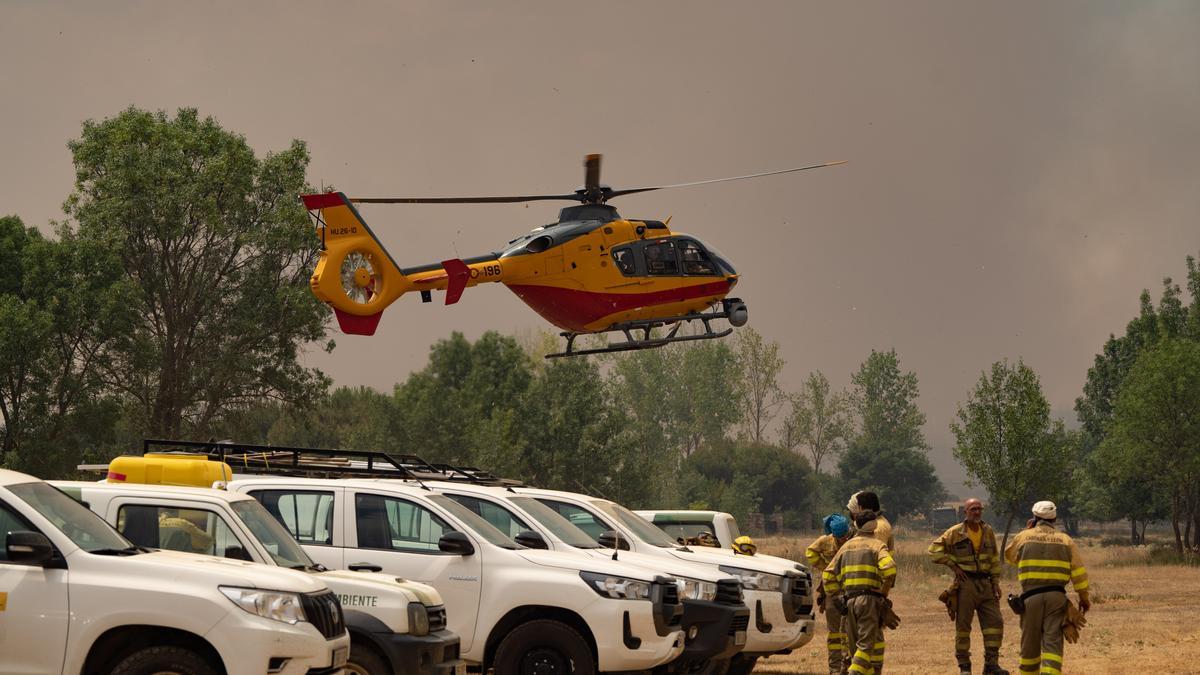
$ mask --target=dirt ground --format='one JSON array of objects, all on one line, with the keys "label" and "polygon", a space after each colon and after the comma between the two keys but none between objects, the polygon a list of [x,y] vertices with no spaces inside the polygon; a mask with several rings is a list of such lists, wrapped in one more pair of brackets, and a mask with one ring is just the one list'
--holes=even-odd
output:
[{"label": "dirt ground", "polygon": [[[1145,548],[1099,546],[1086,539],[1080,539],[1081,551],[1091,582],[1092,609],[1078,643],[1065,645],[1063,672],[1080,674],[1143,673],[1200,674],[1200,566],[1150,565],[1140,562],[1147,558]],[[902,623],[898,630],[884,632],[887,643],[884,672],[888,675],[944,673],[958,675],[953,653],[954,628],[937,596],[949,583],[949,573],[929,562],[924,550],[929,542],[921,535],[902,534],[898,544],[898,583],[891,596]],[[766,675],[825,675],[826,665],[824,614],[818,614],[818,627],[813,641],[789,655],[760,661],[754,672]],[[1017,618],[1002,601],[1005,629],[1000,665],[1017,674],[1020,627]],[[803,561],[803,549],[812,538],[767,538],[759,541],[761,552]],[[972,654],[975,673],[982,669],[982,644],[977,621],[972,634]],[[1002,594],[1016,590],[1015,572],[1007,565]]]}]

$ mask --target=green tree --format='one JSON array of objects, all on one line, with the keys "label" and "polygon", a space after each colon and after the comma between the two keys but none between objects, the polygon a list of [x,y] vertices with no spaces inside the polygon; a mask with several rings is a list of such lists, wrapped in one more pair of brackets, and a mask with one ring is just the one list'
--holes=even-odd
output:
[{"label": "green tree", "polygon": [[815,503],[816,477],[807,461],[791,451],[772,445],[741,440],[716,443],[706,446],[685,461],[684,471],[689,477],[683,503],[703,509],[715,509],[728,512],[744,523],[748,514],[756,512],[784,514],[785,528],[806,526]]},{"label": "green tree", "polygon": [[295,140],[289,149],[258,159],[243,137],[225,130],[211,118],[201,119],[194,109],[181,109],[174,118],[131,108],[108,120],[84,122],[81,138],[69,143],[76,171],[75,191],[65,205],[81,240],[113,252],[136,289],[130,300],[135,320],[114,351],[105,371],[108,387],[134,402],[135,427],[149,434],[172,436],[185,432],[204,434],[223,413],[269,398],[300,403],[314,401],[329,386],[326,376],[299,363],[301,348],[326,337],[327,310],[311,296],[308,280],[316,253],[310,222],[296,195],[306,190],[305,173],[309,157],[303,143]]},{"label": "green tree", "polygon": [[1069,484],[1067,473],[1072,457],[1061,421],[1050,421],[1050,405],[1044,396],[1036,373],[1020,360],[1014,365],[1005,360],[993,363],[989,373],[984,373],[968,396],[967,403],[958,407],[957,420],[949,425],[957,440],[952,452],[973,480],[987,489],[999,513],[1007,515],[1001,548],[1005,547],[1013,521],[1022,508],[1036,497],[1048,496]]},{"label": "green tree", "polygon": [[899,517],[923,511],[944,499],[945,492],[925,454],[928,449],[922,429],[926,417],[916,404],[919,388],[916,373],[901,371],[896,351],[880,352],[874,350],[852,377],[852,405],[858,417],[859,426],[838,464],[844,490],[870,489],[878,493],[885,510]]},{"label": "green tree", "polygon": [[767,428],[787,398],[778,382],[778,377],[786,362],[778,355],[779,347],[777,342],[764,340],[760,334],[752,328],[743,328],[737,332],[736,358],[739,376],[740,403],[744,426],[750,439],[757,443],[762,443]]},{"label": "green tree", "polygon": [[0,364],[0,411],[4,425],[0,462],[39,475],[62,475],[73,470],[84,450],[113,440],[119,405],[106,394],[100,371],[132,317],[127,302],[128,288],[114,259],[103,249],[76,238],[64,230],[57,241],[46,239],[14,217],[0,218],[0,338],[0,351],[6,356]]},{"label": "green tree", "polygon": [[841,453],[850,434],[853,430],[849,398],[845,392],[833,392],[827,378],[818,370],[807,376],[800,392],[791,397],[791,412],[785,421],[782,441],[784,449],[802,447],[807,450],[814,472],[820,474],[823,461],[828,457],[835,457]]},{"label": "green tree", "polygon": [[1105,442],[1112,455],[1119,463],[1118,476],[1157,482],[1168,489],[1172,523],[1178,552],[1200,544],[1200,424],[1200,342],[1178,338],[1165,340],[1139,358],[1130,370],[1117,398],[1110,435]]}]

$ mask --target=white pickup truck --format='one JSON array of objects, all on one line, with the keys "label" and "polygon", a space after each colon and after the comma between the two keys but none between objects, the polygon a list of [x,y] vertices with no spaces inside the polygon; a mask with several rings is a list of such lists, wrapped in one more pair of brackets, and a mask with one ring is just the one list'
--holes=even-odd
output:
[{"label": "white pickup truck", "polygon": [[336,596],[316,577],[301,572],[247,562],[139,548],[65,493],[29,475],[0,469],[0,665],[2,674],[143,675],[172,672],[181,675],[308,675],[341,673],[349,651],[350,642]]},{"label": "white pickup truck", "polygon": [[715,540],[723,551],[733,555],[733,543],[741,535],[735,518],[730,513],[696,510],[639,510],[634,512],[651,522],[678,541],[700,538],[706,535]]},{"label": "white pickup truck", "polygon": [[[684,608],[681,625],[687,638],[684,652],[666,668],[672,672],[706,675],[724,672],[730,659],[744,648],[750,612],[744,603],[739,581],[713,566],[625,551],[616,556],[621,562],[638,566],[659,574],[669,574],[678,580]],[[516,494],[506,488],[458,482],[427,482],[428,486],[458,502],[496,527],[519,543],[530,547],[569,552],[587,558],[613,559],[614,551],[602,547],[583,531],[573,525],[555,511],[528,496]]]},{"label": "white pickup truck", "polygon": [[207,488],[120,483],[49,482],[82,502],[136,544],[238,559],[306,571],[324,582],[340,599],[352,647],[346,670],[353,675],[443,675],[453,672],[459,661],[459,638],[446,628],[446,611],[440,595],[433,587],[391,576],[362,571],[328,570],[316,565],[284,527],[254,497]]},{"label": "white pickup truck", "polygon": [[417,482],[355,478],[321,479],[237,475],[227,489],[254,497],[283,522],[315,560],[335,570],[358,564],[377,566],[386,572],[431,584],[438,589],[446,603],[450,628],[461,637],[463,658],[476,670],[494,669],[498,675],[591,675],[598,671],[648,670],[671,662],[684,650],[684,635],[680,625],[681,607],[676,579],[637,567],[604,559],[584,560],[573,554],[524,548],[457,502]]},{"label": "white pickup truck", "polygon": [[657,556],[713,565],[741,581],[746,603],[752,609],[745,650],[733,658],[729,672],[735,675],[749,674],[758,658],[788,653],[812,640],[815,626],[813,583],[806,565],[768,556],[735,555],[708,548],[679,546],[676,540],[631,511],[609,500],[576,493],[520,487],[514,487],[515,493],[530,496],[555,510],[603,544]]}]

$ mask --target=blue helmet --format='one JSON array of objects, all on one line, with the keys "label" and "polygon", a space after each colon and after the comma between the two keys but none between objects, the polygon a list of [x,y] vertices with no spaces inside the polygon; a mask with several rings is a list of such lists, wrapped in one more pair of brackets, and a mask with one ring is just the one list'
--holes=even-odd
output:
[{"label": "blue helmet", "polygon": [[823,518],[823,529],[826,534],[831,534],[838,538],[846,536],[849,531],[849,522],[847,518],[840,514],[832,514]]}]

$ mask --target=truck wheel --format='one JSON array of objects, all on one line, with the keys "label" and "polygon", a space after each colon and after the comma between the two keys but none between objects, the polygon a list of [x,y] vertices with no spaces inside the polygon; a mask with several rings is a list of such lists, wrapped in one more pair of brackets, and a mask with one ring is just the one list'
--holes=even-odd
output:
[{"label": "truck wheel", "polygon": [[564,623],[552,620],[535,620],[522,625],[510,632],[499,645],[493,666],[497,675],[596,675],[596,663],[586,640],[574,629]]},{"label": "truck wheel", "polygon": [[217,675],[216,670],[201,656],[186,648],[170,646],[158,646],[140,650],[131,654],[118,663],[110,675]]},{"label": "truck wheel", "polygon": [[737,654],[730,660],[727,675],[749,675],[754,669],[758,657],[747,657],[742,654]]},{"label": "truck wheel", "polygon": [[393,671],[380,654],[374,649],[360,642],[353,642],[347,663],[344,668],[347,675],[390,675]]}]

